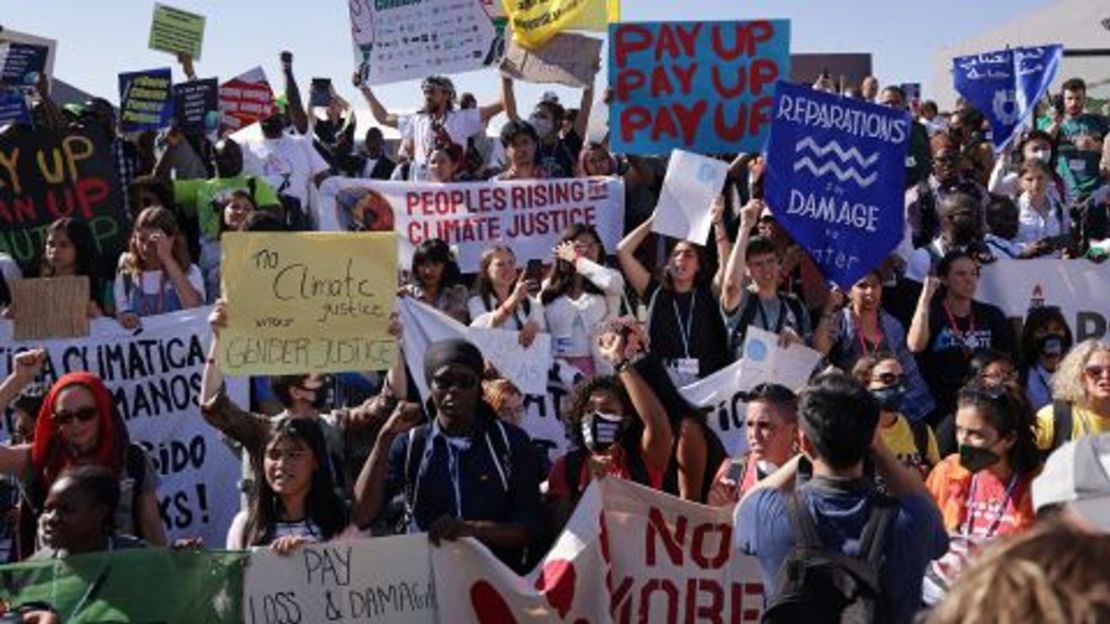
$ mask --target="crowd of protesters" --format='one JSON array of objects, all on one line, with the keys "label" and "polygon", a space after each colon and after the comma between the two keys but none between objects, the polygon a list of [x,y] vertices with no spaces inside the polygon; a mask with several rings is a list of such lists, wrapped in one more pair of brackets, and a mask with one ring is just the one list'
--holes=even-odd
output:
[{"label": "crowd of protesters", "polygon": [[[367,85],[358,85],[376,124],[359,134],[352,106],[336,94],[326,111],[304,106],[289,53],[281,54],[285,93],[256,140],[190,134],[175,126],[141,136],[122,136],[107,100],[64,109],[53,105],[46,80],[39,83],[34,126],[11,125],[3,133],[74,129],[101,134],[110,145],[133,225],[126,251],[117,259],[98,258],[88,223],[67,217],[52,224],[34,262],[22,267],[5,258],[3,277],[88,275],[90,317],[113,316],[125,329],[139,328],[144,318],[211,304],[213,338],[196,415],[218,429],[244,453],[243,508],[228,531],[227,548],[269,546],[281,552],[339,537],[426,532],[433,543],[474,536],[514,570],[525,572],[543,556],[593,478],[622,478],[699,503],[737,506],[737,548],[759,558],[771,613],[806,613],[783,597],[784,569],[821,550],[871,566],[881,621],[906,622],[923,613],[934,622],[1018,620],[1094,622],[1110,620],[1110,589],[1105,573],[1110,508],[1110,341],[1076,341],[1062,312],[1053,306],[1032,307],[1017,329],[999,308],[976,299],[982,265],[1041,257],[1098,264],[1110,250],[1110,125],[1104,112],[1088,110],[1084,81],[1072,78],[1037,110],[1036,123],[996,156],[984,115],[962,102],[949,114],[870,77],[846,95],[913,112],[918,118],[906,179],[905,240],[895,253],[845,291],[830,287],[760,194],[764,163],[757,154],[728,155],[729,177],[712,211],[711,239],[701,246],[652,234],[653,212],[667,165],[662,159],[611,153],[604,137],[587,137],[593,89],[571,110],[551,94],[522,110],[506,77],[498,101],[481,103],[441,75],[422,81],[423,107],[411,115],[391,111]],[[252,380],[249,405],[229,399],[215,353],[233,309],[218,292],[221,233],[228,231],[302,231],[319,226],[315,187],[335,175],[439,183],[613,175],[624,180],[626,237],[612,250],[588,224],[570,225],[538,272],[525,271],[510,246],[490,245],[476,274],[463,274],[443,240],[423,242],[398,280],[398,297],[412,297],[470,325],[518,331],[521,345],[550,332],[567,400],[558,406],[570,451],[551,458],[530,442],[520,392],[464,340],[435,342],[417,370],[400,357],[389,373],[303,374]],[[0,386],[0,405],[13,411],[13,439],[0,448],[0,471],[20,482],[17,513],[9,513],[12,559],[58,557],[98,550],[168,545],[156,500],[157,474],[130,435],[103,382],[90,373],[68,373],[46,388],[37,384],[46,354],[37,349],[16,354],[12,373]],[[800,392],[770,382],[746,395],[746,452],[725,448],[700,411],[675,391],[737,361],[750,326],[814,348],[825,360]],[[351,229],[391,229],[390,215],[353,211]],[[421,404],[412,376],[423,378],[431,396]],[[381,126],[400,132],[395,151],[385,143]],[[495,141],[486,128],[501,113],[507,117]],[[186,76],[195,76],[192,59],[181,57]]]}]

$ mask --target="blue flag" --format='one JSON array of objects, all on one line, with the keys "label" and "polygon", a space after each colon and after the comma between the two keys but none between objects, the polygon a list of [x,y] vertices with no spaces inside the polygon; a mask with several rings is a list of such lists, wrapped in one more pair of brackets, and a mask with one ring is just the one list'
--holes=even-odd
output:
[{"label": "blue flag", "polygon": [[906,112],[780,82],[776,84],[774,115],[766,148],[765,199],[775,217],[814,260],[826,278],[845,290],[881,263],[903,238],[905,163],[912,121]]},{"label": "blue flag", "polygon": [[970,56],[958,57],[953,60],[954,87],[969,103],[984,114],[991,123],[993,148],[998,152],[1010,141],[1035,108],[1036,102],[1042,98],[1055,77],[1063,51],[1061,44],[1033,47],[1020,47]]}]

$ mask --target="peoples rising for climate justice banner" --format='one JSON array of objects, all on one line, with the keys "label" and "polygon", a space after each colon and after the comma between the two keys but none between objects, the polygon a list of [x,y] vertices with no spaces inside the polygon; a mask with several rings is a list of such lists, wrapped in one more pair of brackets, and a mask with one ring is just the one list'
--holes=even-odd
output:
[{"label": "peoples rising for climate justice banner", "polygon": [[62,133],[39,128],[34,132],[0,135],[0,252],[7,253],[23,265],[29,264],[44,247],[46,227],[59,217],[71,217],[88,221],[102,257],[115,259],[124,248],[129,232],[125,208],[122,204],[116,167],[108,143],[89,134],[78,132]]},{"label": "peoples rising for climate justice banner", "polygon": [[896,247],[904,232],[904,166],[912,120],[906,112],[780,82],[776,86],[774,119],[766,148],[765,200],[777,219],[814,260],[826,278],[845,289],[876,266]]},{"label": "peoples rising for climate justice banner", "polygon": [[790,21],[784,20],[741,22],[656,22],[611,24],[609,34],[609,83],[614,91],[610,111],[611,144],[614,152],[641,154],[665,154],[676,148],[706,154],[760,151],[771,122],[774,81],[790,76]]},{"label": "peoples rising for climate justice banner", "polygon": [[[112,318],[92,320],[88,338],[21,342],[13,341],[11,321],[0,322],[0,373],[5,377],[10,373],[15,352],[44,347],[49,355],[43,374],[45,383],[50,383],[69,371],[88,371],[101,377],[113,394],[132,439],[143,446],[153,464],[159,484],[157,490],[161,514],[170,538],[201,536],[208,545],[224,544],[228,526],[239,507],[237,482],[241,466],[222,441],[220,433],[202,419],[197,402],[210,334],[207,318],[210,308],[199,308],[144,319],[141,333],[126,331]],[[249,405],[246,378],[227,379],[230,398],[244,406]]]},{"label": "peoples rising for climate justice banner", "polygon": [[458,262],[463,272],[477,272],[482,251],[494,244],[510,245],[519,264],[531,259],[550,260],[561,232],[570,224],[583,223],[596,227],[607,250],[614,251],[623,233],[624,197],[623,180],[611,178],[579,178],[501,182],[433,183],[388,182],[335,177],[322,182],[319,190],[320,230],[359,230],[396,231],[399,240],[398,265],[405,269],[410,267],[413,248],[429,238],[440,238],[458,250]]}]

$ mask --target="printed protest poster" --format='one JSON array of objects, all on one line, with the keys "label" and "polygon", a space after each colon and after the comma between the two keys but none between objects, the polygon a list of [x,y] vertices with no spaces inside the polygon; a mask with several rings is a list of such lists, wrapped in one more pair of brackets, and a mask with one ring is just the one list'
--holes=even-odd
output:
[{"label": "printed protest poster", "polygon": [[575,33],[558,33],[545,45],[537,50],[530,50],[514,41],[510,42],[500,68],[502,73],[515,79],[537,83],[557,83],[580,89],[593,86],[595,74],[600,66],[602,40]]},{"label": "printed protest poster", "polygon": [[898,245],[904,235],[904,194],[905,162],[912,121],[908,113],[779,81],[776,88],[774,119],[766,149],[765,199],[776,218],[813,259],[825,277],[845,290],[879,263]]},{"label": "printed protest poster", "polygon": [[67,338],[88,336],[89,330],[89,278],[85,276],[65,276],[60,277],[12,280],[8,284],[11,294],[11,304],[9,312],[13,321],[13,339],[18,341],[49,338]]},{"label": "printed protest poster", "polygon": [[[125,331],[114,318],[91,320],[89,337],[76,339],[55,339],[20,342],[13,339],[11,321],[0,321],[0,374],[6,377],[11,370],[14,353],[40,347],[48,351],[42,382],[49,384],[70,371],[87,371],[98,375],[111,391],[133,441],[144,446],[159,480],[158,497],[161,514],[170,539],[201,536],[206,544],[223,544],[232,518],[239,509],[239,491],[234,485],[240,476],[240,464],[221,439],[221,434],[200,417],[198,400],[211,332],[206,320],[211,308],[197,308],[185,311],[142,318],[142,332]],[[249,405],[247,379],[227,379],[229,397],[243,407]]]},{"label": "printed protest poster", "polygon": [[512,25],[513,39],[516,43],[533,50],[542,48],[563,30],[581,30],[604,31],[609,23],[620,20],[620,0],[500,0],[503,9]]},{"label": "printed protest poster", "polygon": [[131,132],[145,130],[157,130],[169,126],[174,116],[171,69],[160,69],[119,74],[120,109],[119,116],[120,131]]},{"label": "printed protest poster", "polygon": [[0,44],[0,85],[31,88],[35,87],[40,75],[45,72],[49,50],[48,46],[26,43],[6,42]]},{"label": "printed protest poster", "polygon": [[532,259],[552,260],[552,251],[563,229],[574,222],[595,226],[606,249],[614,250],[623,233],[624,203],[623,179],[608,177],[513,181],[509,182],[421,183],[393,182],[333,177],[322,182],[318,194],[321,230],[396,230],[400,267],[409,267],[414,248],[426,239],[439,238],[457,249],[457,260],[463,272],[477,272],[482,251],[492,244],[511,245],[518,263],[523,264]]},{"label": "printed protest poster", "polygon": [[261,67],[256,67],[220,85],[218,92],[218,104],[221,116],[221,130],[235,131],[267,117],[274,112],[274,96],[264,72]]},{"label": "printed protest poster", "polygon": [[21,90],[0,88],[0,127],[12,123],[31,123],[32,121],[26,95]]},{"label": "printed protest poster", "polygon": [[490,67],[501,58],[505,42],[497,32],[490,18],[479,2],[450,0],[350,0],[348,4],[355,63],[363,84],[376,85],[422,78],[434,74],[451,74]]},{"label": "printed protest poster", "polygon": [[757,560],[734,549],[733,508],[697,505],[617,477],[594,482],[584,493],[566,527],[542,562],[525,577],[517,576],[474,539],[467,538],[431,549],[439,609],[461,623],[510,622],[589,622],[599,624],[618,622],[690,622],[702,620],[743,623],[760,621],[765,592]]},{"label": "printed protest poster", "polygon": [[200,61],[206,17],[155,2],[148,45],[150,49],[175,53],[187,53],[195,60]]},{"label": "printed protest poster", "polygon": [[222,291],[228,295],[229,326],[221,335],[220,363],[229,375],[246,375],[385,370],[393,363],[394,341],[387,331],[396,289],[396,237],[386,233],[233,233],[225,233],[221,241]]},{"label": "printed protest poster", "polygon": [[1001,260],[982,266],[976,299],[999,307],[1009,317],[1024,318],[1032,307],[1055,306],[1061,309],[1073,333],[1076,342],[1091,338],[1104,339],[1107,335],[1110,312],[1110,290],[1105,287],[1110,281],[1110,264],[1079,260],[1065,261],[1048,258],[1027,260]]},{"label": "printed protest poster", "polygon": [[56,218],[69,217],[88,221],[101,257],[116,259],[125,246],[130,226],[119,188],[118,173],[107,142],[92,134],[39,129],[32,133],[7,134],[0,136],[0,251],[8,254],[26,267],[44,247],[46,229]]},{"label": "printed protest poster", "polygon": [[4,580],[0,585],[0,600],[9,605],[23,605],[38,601],[48,604],[60,614],[72,614],[64,620],[69,624],[120,622],[234,624],[241,623],[242,569],[248,554],[241,552],[152,548],[111,550],[70,556],[61,559],[30,560],[0,567]]},{"label": "printed protest poster", "polygon": [[286,557],[266,548],[253,550],[244,576],[243,621],[247,624],[271,624],[277,622],[377,622],[435,624],[438,620],[437,598],[431,565],[429,540],[426,534],[412,534],[371,539],[341,540],[302,546]]},{"label": "printed protest poster", "polygon": [[680,394],[692,405],[698,407],[706,416],[706,421],[719,437],[730,455],[736,455],[748,449],[744,430],[747,394],[761,383],[776,383],[797,392],[806,384],[822,357],[820,353],[803,345],[795,345],[785,348],[778,346],[778,335],[751,326],[746,334],[742,359],[711,375],[679,389]]},{"label": "printed protest poster", "polygon": [[[48,77],[52,77],[56,54],[57,44],[56,40],[38,36],[10,29],[6,27],[0,28],[0,45],[9,44],[16,44],[38,48],[42,48],[46,50],[45,62],[42,68],[31,70],[44,72]],[[27,74],[23,74],[24,78],[23,87],[33,87],[34,83],[26,84]],[[37,65],[37,61],[32,60],[32,65]],[[29,58],[35,59],[35,52]]]},{"label": "printed protest poster", "polygon": [[205,134],[217,131],[220,124],[220,117],[218,97],[218,85],[216,77],[185,82],[173,85],[173,109],[175,122],[180,130],[187,133],[201,133]]},{"label": "printed protest poster", "polygon": [[1054,79],[1063,53],[1062,45],[1048,45],[1033,47],[1017,47],[975,55],[953,58],[954,87],[971,105],[984,113],[990,123],[992,141],[996,151],[1000,151],[1015,135],[1032,113],[1037,102],[1042,98]]},{"label": "printed protest poster", "polygon": [[713,200],[720,195],[728,172],[729,164],[718,159],[676,149],[672,152],[656,209],[652,228],[653,232],[702,245],[706,243],[712,223],[710,208]]},{"label": "printed protest poster", "polygon": [[762,150],[772,119],[774,81],[790,76],[790,23],[787,19],[743,22],[653,22],[611,24],[609,34],[609,83],[614,91],[610,109],[611,146],[614,152],[638,154],[664,154],[675,148],[706,154],[719,153],[754,152]]}]

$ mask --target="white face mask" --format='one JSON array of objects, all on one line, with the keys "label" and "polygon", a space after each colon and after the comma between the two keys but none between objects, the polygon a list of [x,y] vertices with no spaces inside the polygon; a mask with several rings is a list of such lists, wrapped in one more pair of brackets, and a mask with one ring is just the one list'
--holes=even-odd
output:
[{"label": "white face mask", "polygon": [[1041,163],[1048,164],[1051,158],[1051,150],[1036,150],[1031,153],[1032,158],[1041,162]]},{"label": "white face mask", "polygon": [[550,118],[534,116],[530,118],[529,122],[536,131],[537,135],[542,139],[548,137],[552,132],[555,126]]}]

